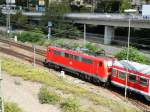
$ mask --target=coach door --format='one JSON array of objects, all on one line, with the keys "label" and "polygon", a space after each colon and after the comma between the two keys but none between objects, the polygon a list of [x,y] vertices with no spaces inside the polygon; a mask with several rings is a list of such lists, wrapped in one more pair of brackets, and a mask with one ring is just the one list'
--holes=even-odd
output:
[{"label": "coach door", "polygon": [[46,56],[48,60],[51,60],[52,56],[52,52],[50,51],[53,51],[49,48],[47,48]]}]

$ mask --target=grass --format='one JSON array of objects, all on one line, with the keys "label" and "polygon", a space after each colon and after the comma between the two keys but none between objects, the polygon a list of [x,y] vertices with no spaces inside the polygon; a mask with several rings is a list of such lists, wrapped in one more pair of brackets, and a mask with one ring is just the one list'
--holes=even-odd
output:
[{"label": "grass", "polygon": [[78,100],[75,98],[69,98],[65,100],[61,105],[61,106],[63,110],[63,112],[81,112],[80,108],[80,104]]},{"label": "grass", "polygon": [[[105,97],[92,93],[86,89],[75,85],[76,84],[71,84],[66,81],[63,80],[55,75],[48,72],[48,71],[41,68],[34,68],[29,64],[25,64],[21,63],[9,58],[4,58],[3,56],[2,61],[2,70],[13,76],[17,76],[21,77],[25,80],[35,81],[44,84],[49,87],[53,87],[58,90],[60,90],[67,94],[71,94],[75,97],[81,98],[81,99],[85,97],[86,98],[87,98],[91,101],[96,105],[100,105],[105,107],[108,108],[114,112],[135,112],[140,111],[127,105],[124,104],[126,103],[120,103]],[[45,93],[41,93],[47,95],[47,97],[50,97],[49,101],[51,102],[55,101],[57,102],[62,98],[60,98],[54,93],[48,93],[47,94],[47,90],[43,90],[46,91]],[[69,110],[69,106],[72,105],[72,104],[67,103],[67,101],[62,105],[63,110]],[[44,99],[46,103],[47,100],[48,99]],[[78,105],[74,104],[73,105],[77,106]],[[68,104],[68,108],[66,107]]]},{"label": "grass", "polygon": [[43,86],[40,90],[39,95],[38,93],[39,100],[41,104],[54,104],[61,101],[61,97],[55,92],[49,91],[48,88],[44,87]]},{"label": "grass", "polygon": [[3,70],[7,72],[7,73],[12,75],[15,76],[19,76],[23,78],[25,80],[29,80],[38,82],[43,83],[49,86],[56,87],[57,89],[64,90],[66,92],[74,94],[81,94],[86,92],[86,90],[74,85],[69,84],[65,82],[63,82],[65,81],[56,76],[51,74],[47,71],[39,68],[34,68],[30,65],[26,65],[22,63],[19,63],[11,59],[9,59],[3,58],[2,65],[3,63],[2,70]]},{"label": "grass", "polygon": [[21,108],[19,108],[17,104],[10,102],[6,102],[4,106],[4,108],[5,112],[23,112]]}]

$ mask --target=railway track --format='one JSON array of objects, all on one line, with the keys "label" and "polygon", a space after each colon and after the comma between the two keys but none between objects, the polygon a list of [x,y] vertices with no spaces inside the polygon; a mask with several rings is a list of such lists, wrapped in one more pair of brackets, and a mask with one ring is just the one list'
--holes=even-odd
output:
[{"label": "railway track", "polygon": [[[5,48],[1,47],[0,48],[0,52],[2,52],[6,54],[14,56],[18,58],[22,59],[31,63],[33,63],[33,59],[34,61],[33,57],[28,56],[17,52],[13,51],[10,49]],[[35,60],[36,64],[43,66],[43,61],[39,59],[37,59]]]},{"label": "railway track", "polygon": [[[17,43],[11,40],[5,39],[0,38],[0,42],[10,45],[21,48],[28,51],[33,52],[33,47],[31,46],[26,45],[21,43]],[[36,50],[36,54],[38,54],[42,56],[45,56],[45,50],[42,50],[38,48],[34,49]]]},{"label": "railway track", "polygon": [[[144,103],[143,98],[139,98],[135,95],[134,97],[130,96],[129,96],[127,101],[129,101],[136,106],[142,110],[146,112],[149,111],[150,111],[150,107],[148,103],[149,102],[145,102]],[[33,63],[33,59],[34,61],[33,57],[28,56],[24,54],[16,52],[17,51],[12,51],[11,49],[0,47],[0,52],[2,52],[6,54],[14,56],[23,60],[27,61],[31,63]],[[10,44],[8,45],[18,47],[25,50],[26,50],[30,52],[33,52],[33,48],[29,46],[25,45],[21,43],[17,43],[9,40],[1,39],[0,38],[0,42],[7,44]],[[120,89],[118,92],[118,90],[114,90],[112,87],[111,89],[109,88],[112,93],[121,99],[125,101],[126,101],[125,98],[124,98],[122,93],[120,93]],[[40,49],[35,50],[39,52],[35,52],[38,54],[42,56],[46,55],[45,54],[45,51]],[[36,64],[43,66],[43,62],[42,61],[44,60],[36,59]],[[93,87],[97,88],[100,86],[95,86]],[[81,84],[80,84],[81,86],[83,85]],[[88,83],[87,81],[86,84]]]}]

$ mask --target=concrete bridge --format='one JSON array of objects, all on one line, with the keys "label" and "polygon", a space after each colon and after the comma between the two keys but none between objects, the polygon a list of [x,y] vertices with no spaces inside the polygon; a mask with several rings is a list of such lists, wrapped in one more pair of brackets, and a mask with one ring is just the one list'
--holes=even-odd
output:
[{"label": "concrete bridge", "polygon": [[[115,36],[115,28],[118,27],[129,27],[129,19],[131,22],[131,27],[138,28],[150,28],[150,18],[144,18],[140,15],[131,15],[123,14],[105,13],[72,13],[67,13],[69,14],[65,14],[64,17],[68,22],[83,24],[85,26],[89,24],[98,25],[103,25],[105,26],[104,37],[104,44],[110,44],[112,40]],[[28,16],[30,20],[40,21],[42,16],[45,14],[41,12],[23,12],[22,10],[22,14]],[[7,12],[6,10],[2,10],[2,13],[7,14]],[[12,11],[9,13],[14,14],[16,13],[16,11]]]},{"label": "concrete bridge", "polygon": [[104,39],[104,44],[110,44],[115,35],[115,28],[118,27],[129,27],[129,19],[130,21],[130,27],[139,28],[150,28],[150,18],[143,18],[142,16],[138,15],[132,15],[118,14],[114,14],[106,13],[102,14],[98,13],[68,13],[70,14],[66,14],[65,17],[69,21],[75,23],[84,24],[84,26],[89,25],[87,24],[98,25],[103,25],[105,26]]},{"label": "concrete bridge", "polygon": [[[29,12],[21,11],[22,15],[28,16],[29,17],[29,21],[30,20],[40,21],[42,16],[45,14],[41,12]],[[16,14],[18,12],[15,10],[10,10],[10,14]],[[5,14],[9,13],[6,11],[8,10],[3,10],[2,8],[2,13]]]}]

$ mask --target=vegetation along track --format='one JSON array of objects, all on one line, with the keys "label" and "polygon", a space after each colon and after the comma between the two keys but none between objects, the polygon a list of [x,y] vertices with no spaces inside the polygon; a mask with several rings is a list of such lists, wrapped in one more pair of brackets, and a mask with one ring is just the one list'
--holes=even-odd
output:
[{"label": "vegetation along track", "polygon": [[[132,95],[134,96],[130,96],[128,97],[128,101],[129,101],[135,105],[139,108],[145,111],[150,111],[149,102],[145,102],[144,98],[140,98],[136,96],[138,95]],[[23,54],[24,53],[19,53],[15,51],[12,51],[11,49],[0,47],[0,52],[2,52],[6,54],[14,56],[27,61],[31,63],[33,63],[33,57],[28,56]],[[17,43],[9,40],[1,39],[0,38],[0,42],[7,44],[10,44],[8,45],[18,47],[25,50],[26,50],[30,52],[33,52],[33,48],[29,46],[25,45],[21,43]],[[109,88],[111,92],[123,100],[125,100],[123,96],[123,93],[118,91],[118,89],[112,87],[110,88]],[[43,50],[38,49],[39,52],[35,52],[40,55],[45,56],[45,51]],[[43,65],[42,61],[44,60],[36,59],[36,64],[43,66]],[[98,86],[93,86],[96,88],[94,89],[98,88]],[[140,97],[142,97],[141,95]]]}]

